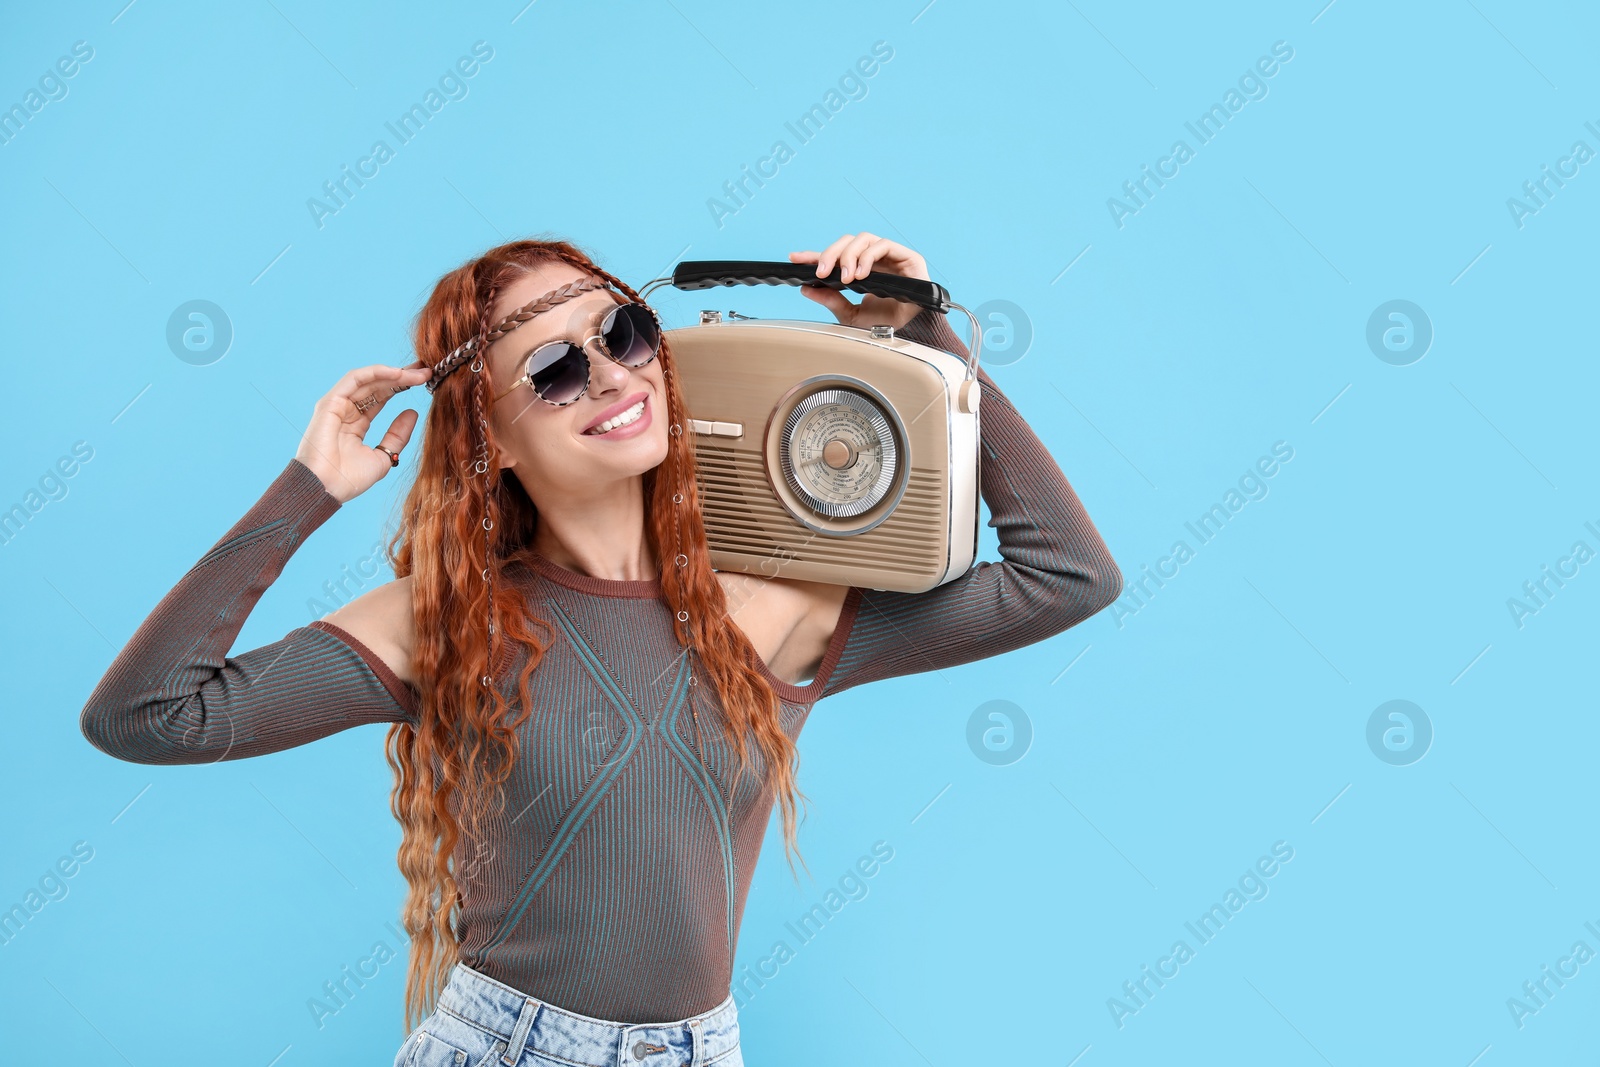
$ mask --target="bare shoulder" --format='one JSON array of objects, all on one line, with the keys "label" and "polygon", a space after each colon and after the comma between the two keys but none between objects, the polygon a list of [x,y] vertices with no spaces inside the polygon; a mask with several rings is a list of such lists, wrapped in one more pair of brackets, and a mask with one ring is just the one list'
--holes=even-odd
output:
[{"label": "bare shoulder", "polygon": [[729,614],[742,629],[775,676],[794,684],[805,684],[813,676],[822,659],[841,614],[850,587],[795,579],[716,571],[727,597]]},{"label": "bare shoulder", "polygon": [[410,575],[381,584],[320,619],[349,633],[379,657],[401,680],[415,685],[412,666],[415,635]]}]

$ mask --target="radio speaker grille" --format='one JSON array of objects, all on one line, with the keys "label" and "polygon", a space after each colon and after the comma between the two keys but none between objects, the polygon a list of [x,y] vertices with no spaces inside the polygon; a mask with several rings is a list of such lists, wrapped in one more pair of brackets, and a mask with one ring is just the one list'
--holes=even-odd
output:
[{"label": "radio speaker grille", "polygon": [[[907,558],[939,556],[943,543],[940,472],[935,469],[910,467],[907,489],[890,517],[868,532],[848,537],[825,536],[798,523],[770,493],[760,451],[715,445],[703,440],[696,445],[696,458],[708,540],[712,550],[809,562],[865,566],[880,571],[914,575],[926,572],[926,562],[920,567],[907,566]],[[789,531],[783,544],[771,535],[774,530]]]}]

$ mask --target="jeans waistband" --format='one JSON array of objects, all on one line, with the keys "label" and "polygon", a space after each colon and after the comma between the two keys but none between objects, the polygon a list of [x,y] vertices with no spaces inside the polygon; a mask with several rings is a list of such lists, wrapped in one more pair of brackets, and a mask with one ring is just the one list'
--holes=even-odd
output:
[{"label": "jeans waistband", "polygon": [[737,1048],[739,1042],[737,1012],[733,995],[705,1013],[674,1021],[632,1024],[594,1018],[551,1005],[488,976],[459,961],[453,966],[437,1007],[507,1041],[503,1063],[515,1063],[525,1048],[572,1063],[602,1067],[710,1067]]}]

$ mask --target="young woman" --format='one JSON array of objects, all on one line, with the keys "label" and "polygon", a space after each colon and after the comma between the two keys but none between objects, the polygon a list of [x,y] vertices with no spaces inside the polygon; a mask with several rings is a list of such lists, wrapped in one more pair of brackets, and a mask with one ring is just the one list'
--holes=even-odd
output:
[{"label": "young woman", "polygon": [[[981,367],[981,489],[1004,556],[926,593],[910,594],[717,572],[711,569],[680,385],[653,310],[569,242],[525,240],[497,247],[444,276],[414,328],[418,364],[351,369],[317,404],[297,453],[257,502],[168,593],[112,663],[81,715],[85,737],[110,756],[141,763],[201,763],[273,753],[365,723],[390,722],[386,751],[396,778],[391,809],[404,828],[398,863],[410,886],[403,917],[412,942],[401,1065],[567,1063],[742,1067],[731,975],[743,906],[773,804],[781,801],[786,854],[794,847],[796,738],[816,701],[865,682],[958,665],[1032,644],[1077,624],[1117,598],[1123,577],[1057,463]],[[397,578],[272,644],[228,656],[245,618],[299,545],[342,505],[384,478],[410,440],[418,413],[400,411],[376,445],[363,444],[374,418],[393,394],[425,382],[432,398],[415,479],[389,551]],[[943,316],[893,300],[802,288],[847,325],[893,324],[900,335],[967,356]],[[895,242],[862,232],[789,258],[855,280],[876,269],[928,280],[924,257]]]}]

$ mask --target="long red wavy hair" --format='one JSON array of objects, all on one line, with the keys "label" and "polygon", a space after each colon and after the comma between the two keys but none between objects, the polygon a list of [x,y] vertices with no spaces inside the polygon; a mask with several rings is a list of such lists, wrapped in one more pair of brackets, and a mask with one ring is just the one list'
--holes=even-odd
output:
[{"label": "long red wavy hair", "polygon": [[[410,576],[416,639],[412,665],[422,699],[418,726],[399,722],[388,731],[386,753],[396,778],[390,806],[403,831],[397,860],[410,888],[401,914],[412,943],[404,1006],[407,1033],[432,1011],[460,951],[456,931],[461,897],[452,861],[465,825],[467,841],[483,841],[476,830],[493,792],[503,811],[503,784],[517,755],[517,729],[530,713],[531,678],[554,634],[548,621],[531,615],[525,600],[504,576],[505,568],[531,545],[539,515],[519,481],[501,471],[492,427],[480,431],[480,413],[488,411],[488,375],[463,366],[435,387],[414,479],[388,550],[397,577]],[[767,770],[764,786],[781,800],[786,855],[796,854],[797,749],[779,725],[780,700],[758,667],[758,653],[728,614],[728,603],[709,560],[691,433],[668,434],[668,456],[642,477],[648,545],[657,563],[680,645],[692,648],[721,701],[742,770],[749,769],[745,734],[752,734]],[[419,315],[412,336],[417,357],[432,366],[464,342],[488,332],[494,300],[508,284],[539,266],[561,262],[602,279],[633,300],[639,296],[574,244],[561,240],[518,240],[491,249],[440,278]],[[660,354],[670,425],[688,423],[669,344],[664,338]],[[512,705],[500,683],[521,648],[528,654],[516,681],[515,718],[506,721]],[[677,532],[687,566],[663,566]],[[486,448],[487,471],[478,470]]]}]

